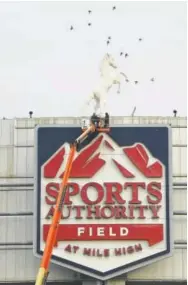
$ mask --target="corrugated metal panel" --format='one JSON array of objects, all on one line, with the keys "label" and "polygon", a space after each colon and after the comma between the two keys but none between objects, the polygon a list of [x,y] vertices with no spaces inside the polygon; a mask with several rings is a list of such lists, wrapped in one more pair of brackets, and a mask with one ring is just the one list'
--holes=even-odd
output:
[{"label": "corrugated metal panel", "polygon": [[177,144],[186,145],[187,143],[187,129],[185,128],[173,128],[172,131],[172,140],[173,144]]},{"label": "corrugated metal panel", "polygon": [[176,175],[186,175],[187,173],[187,157],[186,152],[187,154],[187,148],[183,147],[175,147],[173,148],[172,157],[172,166],[173,174]]},{"label": "corrugated metal panel", "polygon": [[187,211],[187,191],[185,190],[174,190],[173,193],[173,210],[176,211]]},{"label": "corrugated metal panel", "polygon": [[32,147],[30,148],[29,146],[28,148],[24,147],[17,147],[15,148],[14,149],[14,158],[15,156],[14,163],[14,175],[20,177],[20,176],[27,177],[33,177],[34,173],[34,148]]},{"label": "corrugated metal panel", "polygon": [[163,280],[167,279],[172,280],[178,279],[177,280],[181,279],[185,279],[185,276],[184,271],[187,270],[187,263],[184,259],[184,253],[187,250],[183,249],[175,249],[172,257],[167,258],[163,260],[158,261],[153,264],[143,267],[130,273],[128,273],[128,279],[144,279],[149,280],[158,279]]},{"label": "corrugated metal panel", "polygon": [[172,126],[178,126],[182,127],[183,126],[187,126],[187,122],[185,117],[152,117],[154,116],[150,117],[145,116],[141,117],[135,117],[137,116],[132,117],[128,116],[130,117],[111,117],[111,123],[114,124],[169,124]]},{"label": "corrugated metal panel", "polygon": [[53,117],[55,118],[42,118],[24,119],[17,119],[15,123],[15,127],[18,128],[34,128],[36,125],[41,124],[50,124],[55,125],[53,124],[66,125],[80,125],[81,123],[81,122],[80,118],[68,117],[61,118],[57,117]]},{"label": "corrugated metal panel", "polygon": [[177,216],[177,215],[173,217],[173,225],[172,223],[173,231],[173,240],[176,241],[186,241],[187,239],[187,216]]},{"label": "corrugated metal panel", "polygon": [[26,212],[32,212],[33,210],[33,191],[29,191],[28,190],[24,191],[0,191],[0,198],[1,196],[0,203],[0,213],[7,213]]},{"label": "corrugated metal panel", "polygon": [[27,146],[31,145],[34,146],[34,129],[15,129],[15,138],[14,142],[15,146]]},{"label": "corrugated metal panel", "polygon": [[187,175],[181,176],[174,176],[173,174],[173,181],[171,182],[176,183],[182,183],[186,184],[187,182]]},{"label": "corrugated metal panel", "polygon": [[[34,281],[38,270],[40,260],[32,255],[34,254],[31,249],[27,250],[0,250],[0,282],[19,281]],[[52,264],[51,265],[50,273],[48,279],[49,280],[57,281],[55,280],[63,281],[74,281],[79,275],[72,271],[68,269]]]},{"label": "corrugated metal panel", "polygon": [[0,120],[0,146],[6,146],[13,145],[14,135],[14,120]]},{"label": "corrugated metal panel", "polygon": [[1,232],[0,239],[0,245],[7,243],[13,243],[11,244],[18,243],[23,243],[32,242],[33,238],[33,217],[31,216],[18,217],[20,216],[16,217],[0,217],[0,234]]},{"label": "corrugated metal panel", "polygon": [[13,147],[9,146],[3,146],[5,147],[0,147],[0,175],[1,177],[5,177],[9,176],[9,177],[13,176],[14,172],[14,151]]},{"label": "corrugated metal panel", "polygon": [[[10,216],[6,217],[0,217],[0,232],[2,233],[0,236],[0,243],[21,243],[32,242],[33,238],[32,232],[33,226],[33,216],[23,216],[25,217],[20,216],[14,217]],[[174,216],[173,221],[173,237],[174,241],[186,241],[187,237],[186,226],[186,216]]]},{"label": "corrugated metal panel", "polygon": [[28,184],[33,184],[34,182],[33,175],[32,178],[26,177],[4,177],[0,176],[0,185],[18,185],[16,186]]},{"label": "corrugated metal panel", "polygon": [[186,265],[182,267],[182,279],[187,280],[187,250],[183,250],[182,257],[182,264],[184,264]]}]

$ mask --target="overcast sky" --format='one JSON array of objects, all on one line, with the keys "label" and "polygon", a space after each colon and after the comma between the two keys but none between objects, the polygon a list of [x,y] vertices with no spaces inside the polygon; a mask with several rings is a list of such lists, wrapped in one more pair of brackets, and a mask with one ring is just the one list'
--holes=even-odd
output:
[{"label": "overcast sky", "polygon": [[[68,2],[0,2],[0,117],[27,117],[30,110],[34,111],[34,116],[74,116],[81,115],[82,107],[87,97],[92,91],[97,82],[98,76],[98,67],[103,55],[107,52],[112,53],[118,62],[123,72],[127,74],[131,82],[122,84],[121,95],[117,94],[117,85],[110,92],[107,107],[111,115],[130,115],[136,105],[136,115],[148,115],[171,116],[173,109],[177,109],[180,116],[186,115],[186,21],[186,2],[101,2]],[[127,58],[119,55],[121,51],[130,54]],[[112,39],[109,46],[105,43],[109,35]],[[151,77],[155,77],[155,82],[150,81]],[[138,85],[133,84],[135,80],[139,81]],[[75,29],[70,31],[71,24]],[[116,10],[111,9],[115,4]],[[88,14],[89,8],[93,13]],[[143,41],[137,41],[141,37]],[[92,25],[88,26],[89,21]]]}]

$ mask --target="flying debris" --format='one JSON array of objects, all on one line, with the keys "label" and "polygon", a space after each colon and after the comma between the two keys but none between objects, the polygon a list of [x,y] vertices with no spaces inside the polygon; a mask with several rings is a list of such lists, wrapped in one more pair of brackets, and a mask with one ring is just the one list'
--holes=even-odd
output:
[{"label": "flying debris", "polygon": [[124,55],[123,54],[123,52],[120,52],[120,56]]},{"label": "flying debris", "polygon": [[125,57],[128,57],[129,56],[127,52],[125,55]]},{"label": "flying debris", "polygon": [[107,45],[111,44],[110,43],[109,39],[107,42]]},{"label": "flying debris", "polygon": [[112,10],[115,10],[116,8],[116,6],[114,6],[113,5]]},{"label": "flying debris", "polygon": [[138,84],[138,81],[134,81],[135,84]]},{"label": "flying debris", "polygon": [[72,25],[70,28],[70,30],[73,30],[74,29]]},{"label": "flying debris", "polygon": [[153,78],[151,78],[150,81],[154,82],[156,80]]},{"label": "flying debris", "polygon": [[91,14],[93,12],[90,10],[88,10],[88,13]]},{"label": "flying debris", "polygon": [[88,22],[88,26],[91,26],[93,24],[89,23]]},{"label": "flying debris", "polygon": [[111,40],[111,37],[109,35],[108,40]]},{"label": "flying debris", "polygon": [[139,37],[139,41],[142,41],[144,39],[140,38]]}]

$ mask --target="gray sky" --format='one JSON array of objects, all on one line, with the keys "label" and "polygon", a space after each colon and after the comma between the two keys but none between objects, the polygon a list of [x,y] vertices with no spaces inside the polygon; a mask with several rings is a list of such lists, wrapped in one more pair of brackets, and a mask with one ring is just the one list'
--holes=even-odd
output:
[{"label": "gray sky", "polygon": [[[123,72],[127,74],[131,81],[138,80],[139,85],[123,83],[120,95],[116,93],[117,87],[114,86],[109,95],[108,110],[112,115],[130,115],[135,105],[137,107],[136,115],[149,115],[170,116],[174,108],[178,109],[178,114],[182,116],[186,115],[186,83],[187,79],[186,70],[186,2],[119,2],[115,1],[112,2],[0,2],[0,118],[4,116],[9,118],[27,116],[29,110],[33,110],[35,116],[74,116],[81,115],[81,110],[86,98],[92,91],[98,79],[98,65],[105,52],[110,52],[116,57]],[[119,55],[121,51],[128,53],[130,57],[124,58]],[[112,37],[111,44],[107,47],[106,40],[108,36]],[[72,31],[68,30],[72,24],[76,29]],[[150,80],[151,76],[156,78],[154,84]],[[112,11],[113,4],[117,5],[116,10]],[[92,14],[88,15],[88,9],[92,9]],[[142,42],[137,41],[140,37],[144,38]],[[88,22],[92,23],[91,27],[87,26]]]}]

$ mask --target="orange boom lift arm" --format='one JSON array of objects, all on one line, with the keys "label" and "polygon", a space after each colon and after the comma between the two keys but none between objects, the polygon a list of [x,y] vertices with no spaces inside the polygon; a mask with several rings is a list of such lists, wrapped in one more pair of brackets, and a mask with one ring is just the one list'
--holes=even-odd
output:
[{"label": "orange boom lift arm", "polygon": [[48,271],[51,257],[55,241],[61,216],[62,205],[66,191],[66,188],[71,169],[74,156],[76,148],[75,145],[71,145],[71,146],[67,163],[62,182],[60,186],[60,190],[58,195],[55,209],[51,224],[47,238],[45,246],[43,255],[41,261],[40,266],[36,280],[35,285],[43,285],[46,283],[48,275]]},{"label": "orange boom lift arm", "polygon": [[96,131],[94,130],[98,130],[95,125],[92,122],[91,124],[75,141],[71,146],[63,178],[58,195],[55,209],[51,224],[47,238],[44,250],[36,280],[35,285],[45,285],[48,277],[50,260],[52,255],[53,249],[55,243],[58,230],[59,223],[60,223],[62,207],[64,199],[66,192],[67,185],[71,170],[75,152],[79,144],[83,142],[88,136],[91,133]]}]

